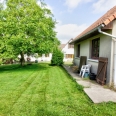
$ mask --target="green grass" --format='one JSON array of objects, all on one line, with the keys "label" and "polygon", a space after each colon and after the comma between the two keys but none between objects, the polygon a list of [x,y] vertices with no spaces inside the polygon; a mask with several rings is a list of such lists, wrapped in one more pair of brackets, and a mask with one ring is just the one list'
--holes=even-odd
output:
[{"label": "green grass", "polygon": [[83,90],[82,86],[78,85],[66,72],[62,67],[53,66],[53,67],[43,63],[42,64],[38,64],[28,65],[24,67],[21,67],[17,65],[0,66],[0,116],[115,116],[116,114],[116,103],[111,102],[98,104],[94,104],[83,91]]},{"label": "green grass", "polygon": [[69,66],[73,65],[72,61],[68,61],[64,62],[65,65],[69,65]]}]

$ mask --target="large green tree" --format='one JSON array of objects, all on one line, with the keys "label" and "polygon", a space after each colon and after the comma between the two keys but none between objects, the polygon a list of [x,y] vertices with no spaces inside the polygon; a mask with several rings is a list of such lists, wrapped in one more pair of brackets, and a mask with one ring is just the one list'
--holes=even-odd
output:
[{"label": "large green tree", "polygon": [[44,3],[40,1],[40,5],[38,5],[36,0],[7,0],[6,5],[7,6],[5,9],[1,9],[0,18],[0,26],[1,24],[0,31],[0,42],[3,44],[0,44],[0,52],[2,55],[2,57],[17,57],[20,53],[21,57],[21,60],[20,58],[21,64],[23,64],[24,58],[24,54],[27,53],[48,53],[52,51],[54,47],[58,46],[59,44],[59,42],[57,38],[56,37],[56,33],[54,30],[56,22],[53,20],[53,16],[50,10],[46,8],[45,4]]}]

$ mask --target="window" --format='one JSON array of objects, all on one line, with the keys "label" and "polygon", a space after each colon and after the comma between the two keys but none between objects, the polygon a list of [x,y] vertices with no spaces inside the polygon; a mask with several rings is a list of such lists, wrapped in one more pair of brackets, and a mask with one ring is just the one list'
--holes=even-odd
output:
[{"label": "window", "polygon": [[99,38],[92,40],[92,50],[91,57],[94,59],[98,59],[99,57],[99,50],[100,42],[100,38]]},{"label": "window", "polygon": [[73,54],[66,54],[66,58],[73,58]]},{"label": "window", "polygon": [[45,57],[49,57],[49,54],[45,54]]},{"label": "window", "polygon": [[69,43],[68,46],[68,48],[74,48],[74,45]]},{"label": "window", "polygon": [[80,57],[80,43],[77,47],[77,57]]}]

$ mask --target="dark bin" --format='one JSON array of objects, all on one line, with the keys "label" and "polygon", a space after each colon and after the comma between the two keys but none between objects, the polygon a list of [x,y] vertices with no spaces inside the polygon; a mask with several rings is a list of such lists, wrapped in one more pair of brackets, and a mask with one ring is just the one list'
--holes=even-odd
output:
[{"label": "dark bin", "polygon": [[90,80],[96,80],[96,75],[94,73],[91,73],[89,74]]}]

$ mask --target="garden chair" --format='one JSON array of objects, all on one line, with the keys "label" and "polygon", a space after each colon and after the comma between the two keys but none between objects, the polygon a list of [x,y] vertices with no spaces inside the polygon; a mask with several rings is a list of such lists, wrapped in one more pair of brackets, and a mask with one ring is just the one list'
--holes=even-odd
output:
[{"label": "garden chair", "polygon": [[78,73],[80,73],[82,65],[86,65],[87,60],[87,56],[81,56],[80,59],[79,68],[78,69]]},{"label": "garden chair", "polygon": [[89,75],[91,66],[90,64],[87,65],[82,65],[81,70],[79,75],[82,76],[83,79],[85,73],[88,73]]}]

